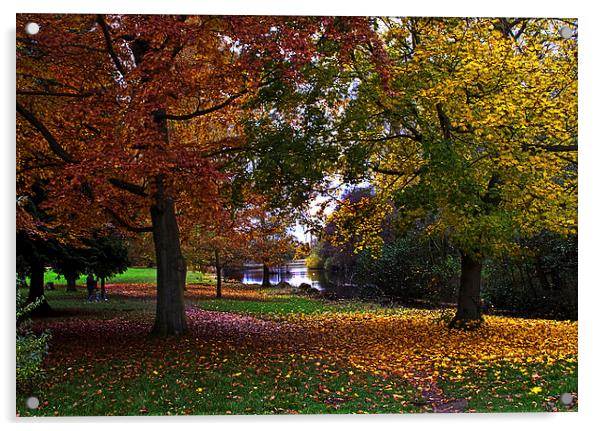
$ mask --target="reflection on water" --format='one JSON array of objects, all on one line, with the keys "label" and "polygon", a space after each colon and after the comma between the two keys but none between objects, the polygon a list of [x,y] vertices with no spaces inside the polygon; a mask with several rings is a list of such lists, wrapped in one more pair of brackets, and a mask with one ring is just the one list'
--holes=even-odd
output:
[{"label": "reflection on water", "polygon": [[[354,295],[356,289],[340,274],[327,273],[323,270],[308,269],[305,264],[304,260],[297,260],[285,264],[278,268],[271,268],[270,281],[271,284],[276,284],[283,281],[288,283],[293,286],[297,287],[303,283],[305,283],[319,290],[332,292],[338,297],[349,297]],[[225,273],[226,277],[239,280],[244,284],[261,284],[263,280],[263,270],[261,265],[248,265],[240,270],[230,270]]]}]

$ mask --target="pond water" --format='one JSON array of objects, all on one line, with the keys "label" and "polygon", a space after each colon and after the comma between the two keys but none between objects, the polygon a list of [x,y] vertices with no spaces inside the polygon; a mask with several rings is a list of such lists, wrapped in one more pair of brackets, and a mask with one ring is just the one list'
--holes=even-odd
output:
[{"label": "pond water", "polygon": [[[304,260],[295,260],[282,265],[277,268],[271,268],[270,279],[270,284],[276,284],[282,281],[286,282],[296,287],[304,283],[308,284],[319,290],[331,292],[340,298],[356,296],[357,290],[356,286],[352,285],[344,275],[336,273],[328,272],[322,269],[313,269],[307,268]],[[247,264],[242,269],[226,271],[225,277],[238,280],[245,284],[261,284],[263,279],[263,270],[262,265],[256,264]]]}]

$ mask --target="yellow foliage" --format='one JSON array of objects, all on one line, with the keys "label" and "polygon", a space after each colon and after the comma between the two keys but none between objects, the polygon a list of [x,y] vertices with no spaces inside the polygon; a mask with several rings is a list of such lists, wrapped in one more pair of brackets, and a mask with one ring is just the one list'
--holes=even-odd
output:
[{"label": "yellow foliage", "polygon": [[320,346],[328,346],[322,352],[350,362],[359,369],[381,374],[395,373],[407,378],[426,375],[441,378],[463,380],[466,373],[484,368],[508,366],[519,369],[525,363],[552,365],[560,358],[576,365],[577,357],[577,322],[557,321],[488,316],[484,325],[472,331],[452,330],[437,323],[438,311],[409,310],[395,313],[335,312],[316,315],[287,315],[287,321],[297,325],[321,341]]},{"label": "yellow foliage", "polygon": [[376,257],[384,243],[381,236],[382,228],[382,220],[392,213],[392,206],[386,201],[378,197],[363,197],[357,202],[343,201],[334,213],[330,215],[328,221],[332,222],[336,225],[337,229],[334,236],[330,239],[333,244],[340,246],[350,243],[355,245],[354,251],[357,252],[364,250],[369,250]]},{"label": "yellow foliage", "polygon": [[[431,226],[428,233],[448,235],[457,247],[469,250],[480,249],[486,254],[508,252],[508,244],[519,235],[527,236],[546,230],[563,234],[575,234],[577,229],[577,40],[559,38],[558,31],[563,22],[556,20],[518,20],[512,24],[499,18],[467,19],[453,18],[431,19],[409,18],[383,19],[384,38],[391,60],[389,84],[385,89],[366,79],[364,93],[371,94],[358,111],[371,113],[370,130],[358,132],[364,140],[378,140],[378,145],[371,147],[371,163],[376,166],[374,182],[382,200],[394,199],[408,217],[422,217]],[[362,212],[362,228],[379,225],[377,220],[367,221],[365,217],[382,217],[382,212]],[[413,195],[406,192],[412,188],[420,190]],[[415,212],[417,208],[423,208],[422,215]],[[367,75],[371,66],[365,65]]]}]

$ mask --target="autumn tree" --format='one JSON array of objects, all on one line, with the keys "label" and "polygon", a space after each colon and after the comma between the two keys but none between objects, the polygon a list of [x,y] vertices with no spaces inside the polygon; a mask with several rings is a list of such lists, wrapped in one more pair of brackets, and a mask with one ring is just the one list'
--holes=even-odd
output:
[{"label": "autumn tree", "polygon": [[251,218],[255,212],[249,203],[244,204],[231,196],[222,196],[221,205],[215,210],[203,221],[195,224],[192,228],[188,230],[188,234],[183,242],[184,252],[189,260],[201,265],[211,265],[215,268],[216,278],[216,298],[222,298],[222,289],[223,269],[235,262],[242,262],[248,254],[248,243],[251,236],[249,232],[251,224]]},{"label": "autumn tree", "polygon": [[[151,21],[140,17],[113,17],[113,22],[102,16],[75,16],[21,16],[22,21],[31,20],[39,22],[42,31],[37,38],[25,37],[18,40],[18,97],[17,106],[19,135],[33,137],[34,151],[26,147],[30,142],[20,141],[20,149],[26,154],[46,153],[63,172],[52,176],[50,201],[55,214],[66,210],[79,215],[80,225],[88,225],[91,218],[109,216],[122,225],[136,231],[152,230],[157,250],[158,267],[158,295],[157,318],[154,331],[161,334],[178,334],[186,330],[181,290],[184,282],[185,264],[181,256],[173,198],[175,183],[169,174],[183,155],[166,149],[169,145],[164,90],[174,90],[160,81],[171,53],[173,61],[185,44],[173,34],[162,34],[163,41],[173,43],[161,46],[156,38],[148,37]],[[136,226],[132,221],[141,206],[149,207],[152,226]],[[132,205],[127,193],[141,198],[147,204]],[[208,168],[206,163],[196,163],[191,170],[197,173]],[[47,101],[54,98],[61,102]]]},{"label": "autumn tree", "polygon": [[[350,155],[364,155],[351,168],[373,182],[383,205],[391,201],[407,221],[419,219],[427,224],[427,234],[447,237],[461,253],[461,276],[457,311],[452,326],[461,326],[481,319],[480,302],[481,271],[484,257],[512,253],[518,246],[518,238],[531,236],[544,230],[565,234],[575,233],[577,228],[577,50],[576,21],[547,19],[385,18],[378,20],[391,64],[385,80],[359,51],[353,68],[345,71],[354,91],[337,132],[337,139],[344,143]],[[372,223],[378,227],[383,212],[376,211]],[[558,30],[564,26],[573,35],[565,39]]]},{"label": "autumn tree", "polygon": [[[49,179],[50,191],[49,211],[71,229],[86,228],[92,221],[107,220],[133,232],[152,232],[157,264],[157,310],[153,332],[162,335],[176,335],[185,332],[187,327],[183,301],[186,267],[181,248],[178,220],[197,217],[214,209],[222,165],[244,150],[247,142],[241,122],[246,101],[269,83],[298,79],[297,70],[321,55],[315,44],[332,41],[348,51],[355,41],[367,39],[373,32],[365,19],[261,17],[98,15],[24,15],[17,16],[17,158],[25,179],[44,177]],[[25,35],[24,26],[29,21],[38,22],[41,31],[35,35]]]},{"label": "autumn tree", "polygon": [[262,286],[267,287],[271,286],[270,277],[271,268],[281,264],[290,259],[294,254],[295,250],[295,242],[292,236],[288,231],[290,224],[290,216],[287,212],[275,211],[265,211],[257,215],[252,221],[250,231],[250,237],[248,255],[250,259],[261,264],[263,269]]}]

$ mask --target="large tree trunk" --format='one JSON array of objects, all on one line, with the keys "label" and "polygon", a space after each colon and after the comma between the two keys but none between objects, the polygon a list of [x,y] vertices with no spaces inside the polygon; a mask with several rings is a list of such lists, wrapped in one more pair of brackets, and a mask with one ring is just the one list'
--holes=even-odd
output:
[{"label": "large tree trunk", "polygon": [[262,287],[270,287],[271,285],[269,275],[270,275],[269,270],[269,268],[266,263],[263,263],[263,274]]},{"label": "large tree trunk", "polygon": [[[36,262],[31,264],[31,274],[28,298],[27,302],[32,303],[44,296],[44,278],[45,268],[43,264],[39,262]],[[52,310],[45,297],[40,304],[32,311],[31,315],[43,315],[47,314]]]},{"label": "large tree trunk", "polygon": [[482,263],[480,259],[476,259],[466,254],[462,253],[461,260],[461,274],[459,294],[456,314],[450,324],[450,327],[463,328],[468,328],[476,326],[481,322],[480,295],[481,277]]},{"label": "large tree trunk", "polygon": [[156,179],[157,189],[151,211],[153,234],[157,264],[157,304],[155,321],[152,333],[160,336],[175,335],[181,335],[187,331],[187,324],[184,306],[184,289],[186,277],[186,264],[181,252],[179,233],[173,199],[166,195],[162,178],[160,177]]},{"label": "large tree trunk", "polygon": [[222,269],[220,259],[219,252],[216,248],[215,252],[215,256],[216,278],[216,297],[221,299],[222,295]]},{"label": "large tree trunk", "polygon": [[76,281],[78,277],[78,275],[74,274],[67,274],[66,273],[65,278],[67,282],[67,291],[76,291]]}]

